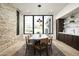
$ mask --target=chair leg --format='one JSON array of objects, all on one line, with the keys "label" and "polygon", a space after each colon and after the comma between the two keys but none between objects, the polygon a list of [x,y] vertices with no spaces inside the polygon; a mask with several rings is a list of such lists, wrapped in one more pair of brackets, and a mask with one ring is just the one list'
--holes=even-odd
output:
[{"label": "chair leg", "polygon": [[40,54],[41,57],[41,48],[39,52]]},{"label": "chair leg", "polygon": [[26,57],[27,54],[27,50],[26,48],[25,55]]},{"label": "chair leg", "polygon": [[26,45],[25,56],[27,55],[27,51],[28,47]]},{"label": "chair leg", "polygon": [[34,56],[36,53],[36,49],[34,47]]},{"label": "chair leg", "polygon": [[53,51],[52,50],[52,45],[50,46],[51,48],[51,55]]},{"label": "chair leg", "polygon": [[46,48],[46,53],[48,57],[48,45]]}]

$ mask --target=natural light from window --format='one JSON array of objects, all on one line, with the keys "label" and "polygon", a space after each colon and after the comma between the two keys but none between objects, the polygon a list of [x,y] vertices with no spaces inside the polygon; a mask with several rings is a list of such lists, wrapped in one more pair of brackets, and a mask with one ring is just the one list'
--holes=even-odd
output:
[{"label": "natural light from window", "polygon": [[32,30],[33,27],[32,23],[33,25],[33,17],[31,16],[25,16],[25,33],[33,33],[33,28]]}]

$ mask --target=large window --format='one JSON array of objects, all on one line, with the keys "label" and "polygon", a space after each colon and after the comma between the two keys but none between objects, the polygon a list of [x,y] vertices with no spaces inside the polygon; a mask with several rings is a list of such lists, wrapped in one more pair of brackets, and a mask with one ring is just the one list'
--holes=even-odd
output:
[{"label": "large window", "polygon": [[24,33],[30,33],[37,34],[35,33],[48,34],[52,34],[53,32],[53,19],[52,15],[31,15],[27,16],[29,15],[24,15]]},{"label": "large window", "polygon": [[53,27],[52,22],[52,16],[44,16],[44,33],[47,34],[51,34],[52,32],[52,25]]}]

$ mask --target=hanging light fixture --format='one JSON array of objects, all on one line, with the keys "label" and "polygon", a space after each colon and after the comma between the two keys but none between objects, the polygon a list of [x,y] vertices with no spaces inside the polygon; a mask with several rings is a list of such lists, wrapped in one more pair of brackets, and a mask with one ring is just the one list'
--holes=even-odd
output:
[{"label": "hanging light fixture", "polygon": [[36,21],[38,22],[42,22],[42,20],[40,18]]},{"label": "hanging light fixture", "polygon": [[41,7],[40,3],[38,6],[39,7]]},{"label": "hanging light fixture", "polygon": [[[39,19],[36,21],[40,23],[41,22],[43,21],[39,18]],[[39,8],[42,6],[40,4],[36,6]]]}]

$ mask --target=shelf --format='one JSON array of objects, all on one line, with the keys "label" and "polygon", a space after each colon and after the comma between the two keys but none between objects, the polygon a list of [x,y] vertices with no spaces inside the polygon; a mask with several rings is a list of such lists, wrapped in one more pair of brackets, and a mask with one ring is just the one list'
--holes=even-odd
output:
[{"label": "shelf", "polygon": [[64,28],[79,28],[79,24],[78,26],[64,26]]}]

